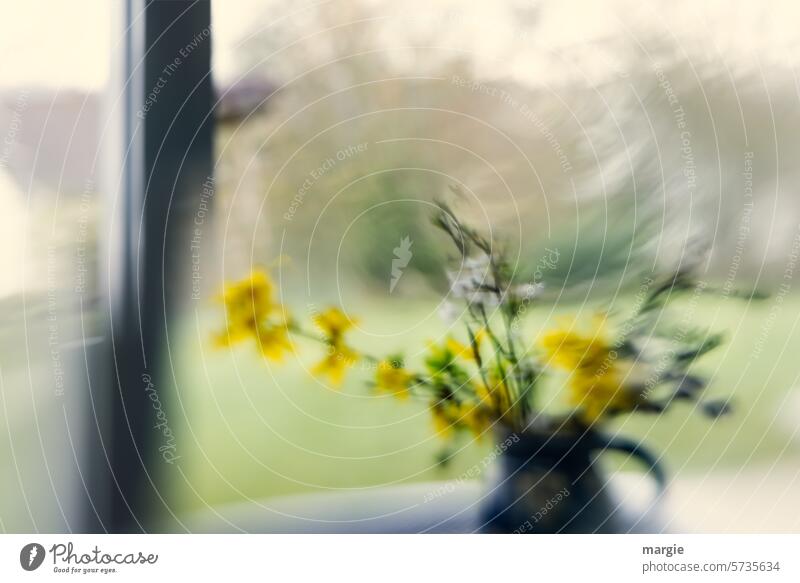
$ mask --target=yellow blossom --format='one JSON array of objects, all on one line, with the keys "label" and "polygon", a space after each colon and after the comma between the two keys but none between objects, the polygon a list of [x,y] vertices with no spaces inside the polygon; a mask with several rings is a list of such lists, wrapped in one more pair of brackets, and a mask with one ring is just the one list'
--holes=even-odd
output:
[{"label": "yellow blossom", "polygon": [[392,361],[384,360],[379,363],[376,372],[376,387],[382,391],[393,394],[399,398],[404,399],[408,398],[410,393],[410,389],[414,376],[397,361]]},{"label": "yellow blossom", "polygon": [[461,421],[466,428],[478,439],[482,438],[486,432],[490,429],[495,419],[493,417],[490,412],[479,404],[463,403],[461,407]]},{"label": "yellow blossom", "polygon": [[312,368],[312,373],[317,376],[326,377],[333,387],[340,387],[344,379],[345,370],[354,364],[357,358],[357,353],[346,347],[333,350]]},{"label": "yellow blossom", "polygon": [[344,333],[353,326],[353,321],[337,308],[332,307],[315,317],[315,323],[323,331],[328,348],[328,354],[311,369],[314,374],[320,376],[326,376],[331,384],[337,387],[342,384],[347,367],[352,366],[358,358],[358,354],[344,343]]},{"label": "yellow blossom", "polygon": [[[458,380],[465,382],[467,378],[464,371],[460,365],[459,360],[467,360],[476,361],[475,351],[471,345],[466,345],[448,335],[440,345],[433,342],[428,342],[429,352],[425,359],[425,363],[431,375],[437,377],[447,373],[454,376],[465,377]],[[479,347],[484,334],[481,329],[475,336],[475,344]]]},{"label": "yellow blossom", "polygon": [[444,401],[434,402],[430,407],[431,418],[433,423],[434,428],[437,434],[442,437],[449,437],[453,430],[453,421],[454,415],[452,410],[458,406],[454,401]]},{"label": "yellow blossom", "polygon": [[439,436],[443,437],[449,437],[452,433],[460,418],[460,406],[456,401],[449,399],[445,399],[433,403],[430,407],[434,428]]},{"label": "yellow blossom", "polygon": [[[449,336],[445,339],[445,347],[457,358],[472,360],[476,360],[475,350],[471,344],[464,344],[457,340]],[[479,329],[475,334],[475,348],[479,350],[485,334],[484,329]]]},{"label": "yellow blossom", "polygon": [[317,314],[314,318],[314,322],[323,332],[329,340],[333,340],[340,339],[345,332],[354,326],[355,322],[348,317],[339,309],[335,307],[331,307],[321,313]]},{"label": "yellow blossom", "polygon": [[493,421],[492,417],[487,410],[476,403],[464,402],[458,402],[453,399],[445,399],[434,402],[430,407],[434,428],[439,436],[446,438],[451,436],[456,429],[467,429],[478,438],[482,437],[491,426]]},{"label": "yellow blossom", "polygon": [[513,405],[506,377],[509,373],[505,370],[492,370],[488,376],[486,384],[479,383],[476,388],[476,393],[480,401],[482,407],[495,419],[501,419],[510,414]]},{"label": "yellow blossom", "polygon": [[237,282],[233,282],[226,285],[220,298],[225,307],[226,313],[226,330],[220,335],[219,343],[226,345],[237,343],[255,335],[260,323],[269,316],[273,308],[272,296],[272,285],[267,274],[255,269],[249,276]]},{"label": "yellow blossom", "polygon": [[606,336],[604,316],[596,316],[593,329],[586,333],[575,331],[573,326],[549,331],[542,337],[541,344],[553,364],[569,372],[569,402],[579,408],[581,416],[587,423],[594,423],[608,412],[629,410],[636,405],[637,397],[624,385],[625,369],[619,361],[617,353]]},{"label": "yellow blossom", "polygon": [[287,321],[288,317],[281,305],[273,300],[273,285],[268,275],[263,271],[255,269],[245,279],[227,284],[219,298],[225,307],[225,329],[214,336],[216,346],[225,347],[254,339],[264,355],[273,360],[280,360],[285,352],[292,349],[288,336]]},{"label": "yellow blossom", "polygon": [[262,353],[267,359],[278,362],[283,360],[284,353],[293,351],[293,346],[289,338],[287,325],[276,325],[275,326],[265,327],[259,331],[257,339],[259,347]]},{"label": "yellow blossom", "polygon": [[605,318],[597,315],[593,320],[594,328],[585,334],[575,330],[573,323],[567,323],[561,328],[554,329],[544,334],[540,342],[554,365],[568,371],[584,368],[596,370],[604,364],[610,352],[610,347],[606,339]]},{"label": "yellow blossom", "polygon": [[574,405],[580,408],[583,418],[586,422],[593,423],[610,411],[623,411],[630,410],[637,402],[636,395],[627,389],[622,382],[622,376],[618,368],[614,366],[610,370],[596,374],[591,374],[578,370],[573,372],[569,380],[570,396],[569,401]]}]

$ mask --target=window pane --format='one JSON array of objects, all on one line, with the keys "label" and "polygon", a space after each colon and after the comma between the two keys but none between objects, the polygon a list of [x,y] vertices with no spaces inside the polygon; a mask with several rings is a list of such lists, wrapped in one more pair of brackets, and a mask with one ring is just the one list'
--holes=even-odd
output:
[{"label": "window pane", "polygon": [[[454,201],[465,221],[503,241],[520,272],[550,289],[549,304],[530,318],[530,338],[566,314],[589,319],[597,310],[623,314],[635,304],[636,278],[654,266],[662,270],[686,260],[700,245],[710,253],[705,276],[710,287],[727,289],[724,301],[705,295],[691,313],[696,324],[726,332],[727,344],[704,361],[715,395],[736,392],[739,406],[728,420],[711,424],[680,407],[661,418],[633,417],[611,426],[663,450],[680,492],[674,512],[698,506],[708,485],[736,484],[716,509],[700,519],[696,529],[789,529],[779,509],[758,517],[752,487],[785,503],[798,453],[794,422],[784,420],[787,402],[797,400],[790,348],[797,346],[793,290],[776,301],[735,303],[732,289],[779,291],[796,239],[796,198],[778,186],[794,174],[778,151],[794,152],[798,119],[790,68],[796,65],[790,7],[759,12],[765,34],[749,35],[744,2],[729,10],[707,2],[701,19],[694,3],[680,2],[662,12],[617,1],[601,8],[586,2],[305,2],[215,2],[215,77],[219,90],[216,177],[197,207],[190,315],[173,347],[181,431],[176,442],[183,472],[174,497],[185,516],[209,515],[227,503],[268,503],[279,495],[371,490],[401,484],[477,477],[495,445],[491,439],[462,441],[450,448],[435,432],[425,401],[400,402],[374,391],[375,363],[361,359],[338,391],[313,371],[322,354],[313,339],[297,338],[296,349],[278,364],[247,343],[220,350],[212,345],[226,318],[218,296],[225,282],[242,279],[256,267],[272,274],[275,298],[314,333],[313,320],[333,304],[359,320],[348,334],[356,351],[387,355],[403,351],[406,361],[422,366],[430,344],[452,334],[466,344],[466,333],[449,319],[447,262],[456,250],[429,225],[436,200]],[[748,509],[726,523],[726,511]]]},{"label": "window pane", "polygon": [[97,315],[96,274],[100,187],[103,92],[108,76],[110,3],[99,0],[83,1],[78,11],[75,4],[36,0],[24,3],[3,1],[0,25],[0,52],[5,56],[0,73],[0,192],[4,205],[0,218],[0,317],[1,325],[0,386],[2,411],[0,435],[0,516],[4,532],[63,531],[82,528],[85,508],[81,501],[84,430],[93,422],[86,390],[86,354],[99,340],[94,336]]}]

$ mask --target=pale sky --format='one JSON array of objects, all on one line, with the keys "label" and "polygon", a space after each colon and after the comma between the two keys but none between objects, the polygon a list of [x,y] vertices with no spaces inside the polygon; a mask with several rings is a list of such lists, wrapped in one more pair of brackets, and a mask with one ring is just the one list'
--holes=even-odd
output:
[{"label": "pale sky", "polygon": [[[0,86],[33,86],[90,89],[100,89],[107,83],[112,43],[112,10],[122,5],[122,0],[0,0]],[[222,76],[231,74],[235,67],[232,48],[236,40],[252,25],[254,12],[265,5],[264,0],[227,0],[213,3],[213,19],[215,31],[215,65]]]},{"label": "pale sky", "polygon": [[73,0],[69,1],[49,0],[0,0],[0,56],[0,85],[9,86],[17,85],[57,87],[100,88],[106,82],[108,74],[110,8],[116,0]]},{"label": "pale sky", "polygon": [[[466,45],[489,71],[532,83],[557,81],[565,68],[555,66],[550,51],[585,46],[576,56],[583,61],[582,68],[600,77],[609,70],[608,56],[598,54],[589,43],[594,40],[612,38],[621,42],[623,52],[635,46],[639,36],[655,30],[661,35],[677,37],[679,43],[696,38],[710,50],[732,60],[757,57],[794,63],[798,54],[800,2],[783,0],[758,5],[748,0],[676,0],[669,3],[626,0],[507,0],[503,2],[456,0],[406,0],[401,4],[384,0],[370,1],[398,18],[385,20],[387,43],[398,43],[403,36],[435,27],[442,31],[443,41]],[[101,89],[107,80],[112,42],[111,11],[123,3],[119,0],[0,0],[0,86],[38,85],[47,87]],[[229,0],[213,2],[215,74],[221,80],[238,73],[234,46],[246,32],[266,26],[269,17],[263,16],[271,0]],[[540,16],[535,38],[516,43],[512,58],[502,60],[506,70],[498,70],[495,54],[514,41],[514,31],[519,30],[511,7],[524,8]],[[281,17],[288,7],[296,11],[302,3],[281,3],[273,18]],[[457,14],[448,22],[442,22],[441,14]]]}]

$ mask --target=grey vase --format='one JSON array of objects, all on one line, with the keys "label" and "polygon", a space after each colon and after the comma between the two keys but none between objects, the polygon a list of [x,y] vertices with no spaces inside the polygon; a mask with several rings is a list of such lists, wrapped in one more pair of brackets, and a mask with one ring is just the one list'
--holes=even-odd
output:
[{"label": "grey vase", "polygon": [[[656,458],[636,442],[588,430],[580,433],[552,434],[523,433],[513,435],[518,440],[506,439],[509,446],[495,465],[488,482],[481,513],[481,531],[492,533],[638,533],[663,532],[663,525],[658,519],[658,500],[664,492],[665,476]],[[610,450],[626,453],[644,463],[658,487],[658,496],[647,512],[635,511],[622,504],[596,463],[597,455]]]}]

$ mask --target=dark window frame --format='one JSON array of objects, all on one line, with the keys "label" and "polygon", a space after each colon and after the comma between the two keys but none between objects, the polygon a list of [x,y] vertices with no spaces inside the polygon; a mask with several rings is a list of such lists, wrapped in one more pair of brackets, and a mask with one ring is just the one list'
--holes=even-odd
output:
[{"label": "dark window frame", "polygon": [[163,403],[174,402],[174,383],[167,351],[170,340],[170,325],[189,301],[193,220],[201,192],[213,175],[213,93],[211,75],[211,0],[125,0],[115,28],[120,40],[114,62],[108,98],[111,131],[103,138],[107,156],[107,216],[99,233],[103,242],[99,262],[104,341],[90,354],[89,391],[92,423],[88,426],[86,463],[89,477],[85,507],[85,532],[140,532],[185,530],[171,506],[165,485],[180,478],[179,465],[166,463],[158,449],[164,441],[153,406],[152,393]]}]

